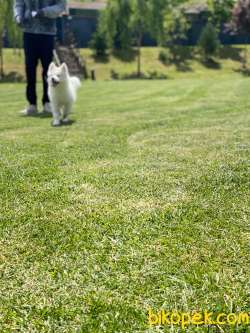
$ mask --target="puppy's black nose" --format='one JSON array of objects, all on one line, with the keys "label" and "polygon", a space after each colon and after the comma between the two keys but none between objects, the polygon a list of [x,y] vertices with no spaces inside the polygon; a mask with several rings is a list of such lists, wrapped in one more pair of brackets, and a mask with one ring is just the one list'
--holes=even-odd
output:
[{"label": "puppy's black nose", "polygon": [[57,84],[58,83],[56,79],[55,81],[55,78],[52,78],[52,82],[53,84]]}]

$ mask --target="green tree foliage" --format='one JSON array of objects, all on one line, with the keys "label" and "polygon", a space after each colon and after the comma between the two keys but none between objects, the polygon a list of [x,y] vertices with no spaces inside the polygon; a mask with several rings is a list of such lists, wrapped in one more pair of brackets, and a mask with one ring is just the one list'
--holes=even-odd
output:
[{"label": "green tree foliage", "polygon": [[169,1],[163,0],[155,0],[153,1],[149,1],[149,18],[148,16],[151,34],[160,44],[163,42],[164,36],[164,20],[166,11],[169,6]]},{"label": "green tree foliage", "polygon": [[150,7],[149,5],[150,1],[148,0],[136,0],[132,1],[132,7],[131,24],[133,31],[135,35],[136,42],[138,55],[137,56],[137,76],[140,77],[141,75],[141,49],[143,36],[146,31],[150,31]]},{"label": "green tree foliage", "polygon": [[8,33],[8,37],[10,44],[14,49],[23,47],[22,46],[22,31],[16,24],[13,17],[13,0],[9,0],[8,3],[7,13],[6,20],[6,25]]},{"label": "green tree foliage", "polygon": [[[107,4],[107,8],[103,14],[105,16],[102,22],[102,26],[99,27],[105,30],[107,34],[107,40],[111,48],[119,48],[124,50],[130,48],[132,44],[132,31],[131,26],[132,8],[132,0],[109,0]],[[107,24],[104,29],[103,24]]]},{"label": "green tree foliage", "polygon": [[94,52],[96,57],[101,57],[106,55],[108,47],[107,48],[107,43],[106,36],[102,31],[98,30],[94,33],[89,45],[90,47]]},{"label": "green tree foliage", "polygon": [[[89,47],[94,51],[95,55],[101,57],[106,55],[107,51],[109,45],[108,44],[106,27],[105,20],[105,15],[101,15],[96,32],[94,33],[91,41]],[[103,13],[106,14],[106,13],[107,12]]]},{"label": "green tree foliage", "polygon": [[0,0],[0,78],[4,75],[3,62],[3,36],[6,23],[6,17],[8,6],[8,2],[5,0]]},{"label": "green tree foliage", "polygon": [[166,12],[164,20],[164,41],[166,44],[170,44],[175,42],[177,40],[182,39],[182,40],[186,38],[188,29],[190,28],[190,22],[189,22],[187,17],[185,14],[185,7],[181,6],[177,6],[175,7],[170,7],[168,11]]},{"label": "green tree foliage", "polygon": [[198,43],[205,60],[207,61],[211,59],[217,52],[220,45],[218,38],[218,35],[216,29],[213,24],[209,22],[204,28],[202,32]]},{"label": "green tree foliage", "polygon": [[4,75],[3,51],[3,37],[2,39],[5,30],[7,29],[8,33],[8,37],[10,41],[13,46],[18,47],[21,45],[21,33],[19,29],[17,28],[15,23],[13,19],[13,0],[0,0],[0,76]]},{"label": "green tree foliage", "polygon": [[[246,35],[246,44],[247,42],[248,36],[250,33],[250,0],[238,0],[235,5],[233,9],[232,15],[232,19],[230,25],[231,29],[237,33],[241,33]],[[248,50],[246,45],[245,49],[244,56],[242,60],[242,66],[243,70],[245,70],[247,66]]]},{"label": "green tree foliage", "polygon": [[164,29],[164,23],[167,11],[171,11],[175,6],[185,1],[183,0],[108,0],[106,10],[102,13],[98,30],[98,35],[103,37],[105,36],[109,47],[114,49],[118,48],[124,51],[131,49],[131,47],[136,46],[137,48],[137,75],[141,76],[141,48],[143,36],[147,32],[161,44],[165,38]]},{"label": "green tree foliage", "polygon": [[207,0],[209,8],[212,14],[212,18],[214,23],[218,26],[222,23],[228,22],[231,19],[232,15],[232,10],[235,3],[235,0]]},{"label": "green tree foliage", "polygon": [[246,35],[250,33],[250,0],[238,0],[234,7],[232,15],[232,26],[234,30],[241,33],[246,34]]}]

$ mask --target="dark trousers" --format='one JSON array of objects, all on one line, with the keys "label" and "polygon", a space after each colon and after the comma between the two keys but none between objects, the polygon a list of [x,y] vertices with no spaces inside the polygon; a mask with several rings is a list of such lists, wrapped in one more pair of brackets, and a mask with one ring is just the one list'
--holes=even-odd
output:
[{"label": "dark trousers", "polygon": [[26,94],[27,99],[29,103],[33,105],[37,105],[36,82],[36,73],[39,60],[40,60],[42,67],[43,91],[42,104],[49,102],[48,93],[47,74],[48,68],[53,59],[54,41],[54,36],[50,35],[36,34],[28,33],[24,33],[24,42],[25,62],[27,83]]}]

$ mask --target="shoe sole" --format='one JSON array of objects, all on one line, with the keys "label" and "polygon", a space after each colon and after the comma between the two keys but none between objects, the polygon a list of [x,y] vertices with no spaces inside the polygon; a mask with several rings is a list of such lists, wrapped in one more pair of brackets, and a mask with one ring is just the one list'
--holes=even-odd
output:
[{"label": "shoe sole", "polygon": [[51,122],[51,126],[54,127],[61,127],[62,126],[62,122],[61,122],[58,124],[53,124],[53,122]]},{"label": "shoe sole", "polygon": [[20,115],[26,117],[35,117],[39,115],[39,113],[38,112],[30,113],[24,113],[20,112]]},{"label": "shoe sole", "polygon": [[67,121],[62,120],[61,119],[60,124],[58,124],[54,125],[52,121],[51,124],[51,126],[54,127],[69,126],[73,124],[74,124],[75,121],[71,120],[67,120]]}]

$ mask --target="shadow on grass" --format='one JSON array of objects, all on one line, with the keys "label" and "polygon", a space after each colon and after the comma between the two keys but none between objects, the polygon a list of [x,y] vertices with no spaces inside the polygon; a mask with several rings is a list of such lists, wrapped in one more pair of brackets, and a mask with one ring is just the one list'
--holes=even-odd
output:
[{"label": "shadow on grass", "polygon": [[220,47],[219,53],[219,57],[222,59],[230,59],[235,61],[242,62],[243,61],[242,52],[244,49],[239,47],[225,46],[221,48]]},{"label": "shadow on grass", "polygon": [[187,62],[183,63],[175,64],[176,68],[177,71],[182,72],[189,72],[193,71],[193,70]]},{"label": "shadow on grass", "polygon": [[0,83],[9,83],[24,82],[24,76],[17,72],[13,71],[12,72],[8,72],[10,73],[3,75],[5,76],[0,77]]},{"label": "shadow on grass", "polygon": [[28,115],[24,114],[20,114],[21,117],[26,118],[43,118],[41,119],[46,118],[52,118],[52,114],[48,112],[39,112],[37,113],[30,114]]},{"label": "shadow on grass", "polygon": [[220,70],[221,68],[221,64],[213,59],[207,59],[205,60],[201,60],[201,62],[203,65],[204,66],[209,69],[211,69]]},{"label": "shadow on grass", "polygon": [[103,55],[92,55],[92,57],[96,63],[101,63],[105,64],[109,62],[109,55],[107,54]]},{"label": "shadow on grass", "polygon": [[71,126],[75,123],[77,122],[74,120],[68,120],[66,121],[62,121],[61,120],[60,125],[53,125],[51,121],[51,126],[54,128],[58,128]]},{"label": "shadow on grass", "polygon": [[235,69],[234,71],[241,74],[246,77],[250,77],[250,68],[238,68],[240,69]]},{"label": "shadow on grass", "polygon": [[189,64],[189,61],[193,59],[194,57],[194,50],[192,47],[176,45],[171,45],[165,50],[165,54],[164,56],[164,51],[160,52],[159,59],[162,63],[163,64],[167,66],[170,65],[175,65],[177,71],[183,72],[187,72],[192,71],[192,69]]},{"label": "shadow on grass", "polygon": [[76,120],[69,120],[67,122],[63,122],[62,121],[61,126],[71,126],[76,123]]},{"label": "shadow on grass", "polygon": [[167,80],[168,78],[168,76],[162,73],[160,73],[156,71],[150,71],[145,73],[141,73],[138,77],[138,73],[134,72],[126,74],[121,74],[113,70],[111,70],[111,78],[114,80]]},{"label": "shadow on grass", "polygon": [[69,120],[65,121],[61,120],[60,125],[56,125],[56,126],[52,124],[52,123],[51,121],[51,126],[55,128],[58,128],[71,126],[75,123],[77,122],[74,120]]},{"label": "shadow on grass", "polygon": [[[113,49],[112,55],[119,60],[123,62],[133,62],[135,59],[138,53],[137,50],[133,49],[123,50],[119,49],[115,49],[114,51]],[[109,54],[104,54],[106,55],[93,55],[92,58],[93,58],[95,62],[100,63],[104,63],[104,64],[109,62]]]},{"label": "shadow on grass", "polygon": [[[39,113],[27,115],[21,115],[23,114],[19,115],[23,118],[30,118],[45,119],[52,118],[52,114],[48,113],[40,112]],[[68,120],[66,121],[61,121],[60,125],[58,126],[54,126],[57,127],[68,126],[72,126],[75,122],[76,124],[76,120]]]},{"label": "shadow on grass", "polygon": [[113,56],[118,59],[124,62],[133,62],[135,59],[138,53],[138,51],[134,49],[122,50],[117,49],[113,51]]}]

